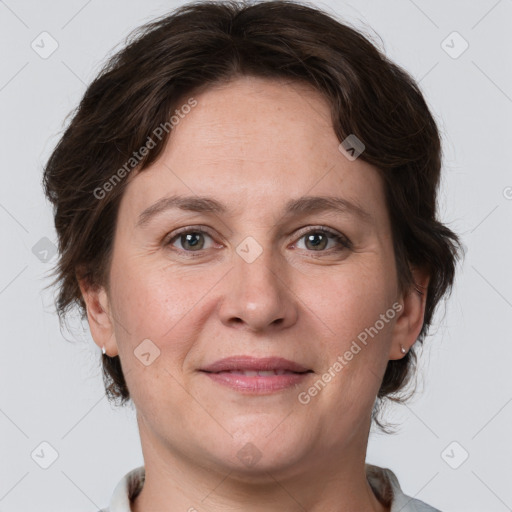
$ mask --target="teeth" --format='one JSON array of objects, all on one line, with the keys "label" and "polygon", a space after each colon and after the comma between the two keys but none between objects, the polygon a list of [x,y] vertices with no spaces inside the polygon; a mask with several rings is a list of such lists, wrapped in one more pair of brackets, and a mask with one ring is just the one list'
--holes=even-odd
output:
[{"label": "teeth", "polygon": [[276,372],[278,371],[271,370],[269,371],[259,371],[257,372],[259,376],[271,376],[279,374]]},{"label": "teeth", "polygon": [[246,371],[236,370],[234,371],[230,371],[226,373],[229,373],[247,376],[252,377],[259,376],[264,377],[268,377],[278,375],[282,375],[286,373],[295,373],[284,370],[278,370],[256,371]]}]

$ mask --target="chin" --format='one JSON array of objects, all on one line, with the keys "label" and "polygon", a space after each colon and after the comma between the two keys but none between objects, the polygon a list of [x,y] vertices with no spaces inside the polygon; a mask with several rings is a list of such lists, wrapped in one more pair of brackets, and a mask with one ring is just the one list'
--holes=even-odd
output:
[{"label": "chin", "polygon": [[248,483],[270,483],[274,482],[277,475],[297,470],[299,458],[297,450],[291,447],[278,455],[272,446],[268,445],[266,449],[260,450],[254,445],[249,442],[243,447],[235,453],[230,453],[228,457],[220,460],[221,464],[225,466],[228,471],[231,478]]},{"label": "chin", "polygon": [[[245,422],[242,429],[239,424],[236,430],[228,430],[233,433],[232,442],[221,447],[225,449],[213,456],[222,464],[228,466],[229,470],[240,475],[255,477],[261,475],[268,479],[268,472],[282,471],[297,465],[304,456],[304,449],[308,446],[305,442],[306,435],[301,435],[296,430],[292,431],[284,425],[286,415],[282,415],[278,420],[261,424],[261,417],[257,424]],[[213,440],[209,447],[214,446]]]}]

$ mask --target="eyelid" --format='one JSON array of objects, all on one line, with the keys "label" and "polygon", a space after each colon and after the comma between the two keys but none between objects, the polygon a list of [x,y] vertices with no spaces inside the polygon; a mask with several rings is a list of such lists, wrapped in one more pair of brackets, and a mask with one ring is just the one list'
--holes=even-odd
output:
[{"label": "eyelid", "polygon": [[[298,243],[307,233],[322,232],[332,236],[343,248],[334,248],[324,251],[319,251],[318,254],[327,254],[345,249],[351,249],[353,246],[351,240],[342,233],[332,228],[322,225],[309,225],[294,231],[294,244]],[[176,229],[165,237],[163,242],[164,246],[172,246],[171,242],[184,233],[195,232],[206,234],[215,242],[215,236],[209,227],[202,225],[189,225]],[[175,252],[184,253],[192,257],[198,256],[207,249],[203,249],[196,251],[187,251],[175,248]],[[318,251],[306,251],[314,254]]]},{"label": "eyelid", "polygon": [[[300,230],[294,233],[294,239],[299,240],[305,235],[309,233],[319,232],[323,232],[329,234],[336,239],[346,248],[352,248],[352,242],[347,236],[340,232],[326,226],[320,225],[309,225]],[[317,251],[320,253],[327,253],[330,251]],[[314,251],[308,251],[311,252],[316,252]]]},{"label": "eyelid", "polygon": [[[179,228],[166,235],[163,241],[164,245],[170,245],[171,241],[172,241],[180,235],[184,233],[193,232],[205,233],[213,239],[215,238],[215,236],[210,228],[206,226],[202,225],[189,225]],[[192,252],[191,250],[186,252]]]},{"label": "eyelid", "polygon": [[334,229],[323,225],[309,225],[295,231],[294,236],[299,237],[310,232],[323,231],[329,233],[333,235],[340,236],[346,238],[341,233]]}]

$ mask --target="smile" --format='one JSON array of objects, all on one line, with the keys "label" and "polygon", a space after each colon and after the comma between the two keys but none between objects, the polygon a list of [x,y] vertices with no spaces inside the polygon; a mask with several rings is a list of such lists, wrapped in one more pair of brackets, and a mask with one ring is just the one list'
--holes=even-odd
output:
[{"label": "smile", "polygon": [[260,394],[265,394],[295,387],[304,381],[312,371],[297,363],[280,357],[255,358],[250,356],[235,356],[220,360],[200,370],[210,379],[219,384],[240,392]]}]

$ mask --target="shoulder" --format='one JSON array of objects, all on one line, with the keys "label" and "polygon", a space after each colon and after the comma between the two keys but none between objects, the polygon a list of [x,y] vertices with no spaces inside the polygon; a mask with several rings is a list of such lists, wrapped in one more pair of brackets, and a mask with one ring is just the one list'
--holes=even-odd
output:
[{"label": "shoulder", "polygon": [[411,497],[405,494],[402,489],[395,474],[391,469],[377,466],[368,463],[365,465],[367,478],[372,488],[380,500],[390,505],[390,512],[441,512],[440,510],[420,500]]},{"label": "shoulder", "polygon": [[126,473],[119,481],[113,491],[108,507],[102,509],[97,512],[131,512],[130,502],[141,490],[145,480],[145,470],[144,466],[140,466]]}]

